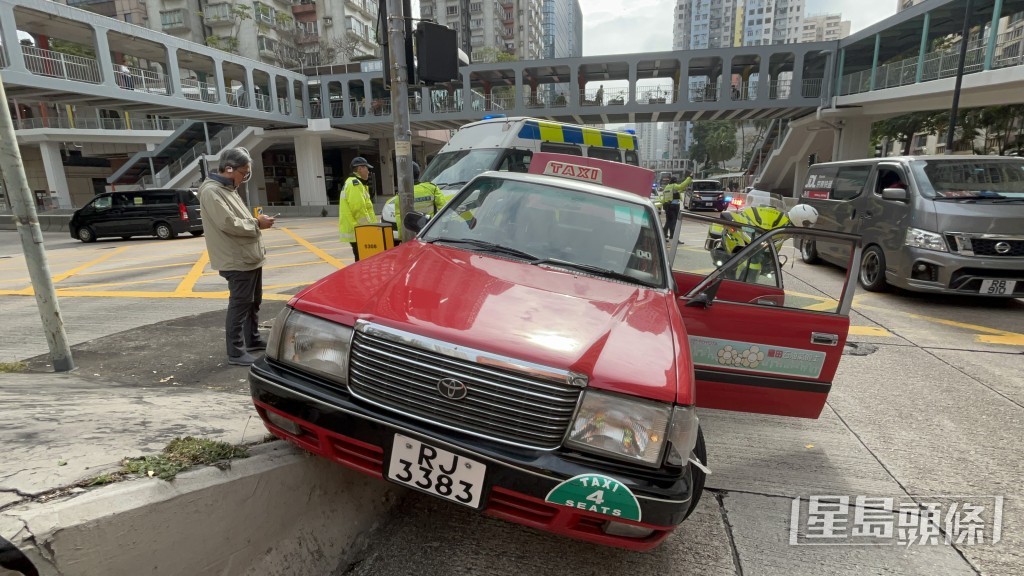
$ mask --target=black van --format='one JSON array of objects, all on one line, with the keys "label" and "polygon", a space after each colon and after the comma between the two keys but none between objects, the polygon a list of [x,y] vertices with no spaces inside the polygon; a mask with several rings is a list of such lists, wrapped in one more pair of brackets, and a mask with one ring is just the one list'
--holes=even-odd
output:
[{"label": "black van", "polygon": [[188,232],[199,237],[203,232],[199,198],[196,190],[182,189],[152,189],[146,190],[102,193],[74,213],[70,221],[69,230],[71,237],[86,242],[92,242],[101,237],[119,237],[127,239],[133,236],[155,236],[161,239],[171,239],[182,233]]}]

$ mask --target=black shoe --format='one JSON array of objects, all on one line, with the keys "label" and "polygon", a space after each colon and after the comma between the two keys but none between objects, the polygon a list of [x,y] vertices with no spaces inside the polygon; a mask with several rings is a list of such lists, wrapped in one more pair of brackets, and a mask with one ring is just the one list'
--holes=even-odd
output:
[{"label": "black shoe", "polygon": [[263,340],[259,340],[251,344],[246,345],[246,351],[264,351],[267,347],[267,342]]},{"label": "black shoe", "polygon": [[244,353],[239,356],[228,356],[228,364],[234,365],[245,366],[249,366],[253,364],[257,359],[257,357],[248,353]]}]

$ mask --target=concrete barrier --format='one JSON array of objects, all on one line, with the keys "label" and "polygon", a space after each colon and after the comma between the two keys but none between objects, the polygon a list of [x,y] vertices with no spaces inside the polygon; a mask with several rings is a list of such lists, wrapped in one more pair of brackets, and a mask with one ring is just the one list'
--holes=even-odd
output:
[{"label": "concrete barrier", "polygon": [[[189,576],[208,574],[231,576],[331,574],[342,562],[348,562],[365,546],[365,535],[383,521],[396,501],[400,488],[307,454],[281,440],[252,448],[250,458],[232,461],[228,470],[208,467],[182,474],[170,483],[155,479],[128,481],[88,491],[64,501],[13,507],[0,512],[0,531],[29,556],[45,576],[157,574]],[[0,576],[15,575],[0,568]]]},{"label": "concrete barrier", "polygon": [[[37,216],[41,231],[48,232],[67,232],[71,215],[47,215],[43,214]],[[17,226],[15,218],[12,214],[4,214],[0,216],[0,230],[16,230]]]}]

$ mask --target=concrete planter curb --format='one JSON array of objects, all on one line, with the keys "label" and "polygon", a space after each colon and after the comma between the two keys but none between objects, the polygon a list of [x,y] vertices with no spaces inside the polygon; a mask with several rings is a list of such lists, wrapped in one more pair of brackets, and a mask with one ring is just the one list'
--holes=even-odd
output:
[{"label": "concrete planter curb", "polygon": [[[172,482],[150,479],[123,482],[90,491],[63,501],[15,506],[0,513],[0,531],[33,560],[44,576],[157,574],[174,575],[216,574],[222,576],[272,574],[285,576],[331,573],[341,563],[349,560],[365,546],[365,535],[386,518],[401,491],[392,485],[307,454],[282,441],[253,447],[250,458],[232,461],[229,469],[207,467],[181,474]],[[9,575],[0,568],[0,576]]]}]

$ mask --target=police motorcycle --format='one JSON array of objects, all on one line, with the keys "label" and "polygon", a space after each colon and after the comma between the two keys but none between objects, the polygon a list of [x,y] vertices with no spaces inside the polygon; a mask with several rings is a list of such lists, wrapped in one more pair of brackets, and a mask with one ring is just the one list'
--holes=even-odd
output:
[{"label": "police motorcycle", "polygon": [[[742,209],[723,212],[720,217],[727,223],[710,225],[704,248],[710,253],[712,261],[716,267],[721,267],[737,253],[769,230],[787,226],[806,227],[813,227],[817,220],[818,214],[814,207],[804,204],[798,204],[787,211],[781,197],[761,194],[753,195],[747,194]],[[750,274],[751,272],[772,277],[776,268],[776,262],[764,262],[765,259],[777,258],[779,267],[786,265],[787,257],[779,253],[786,238],[775,241],[775,250],[762,252],[760,256],[761,261],[751,262],[748,266],[734,269],[736,273]]]}]

